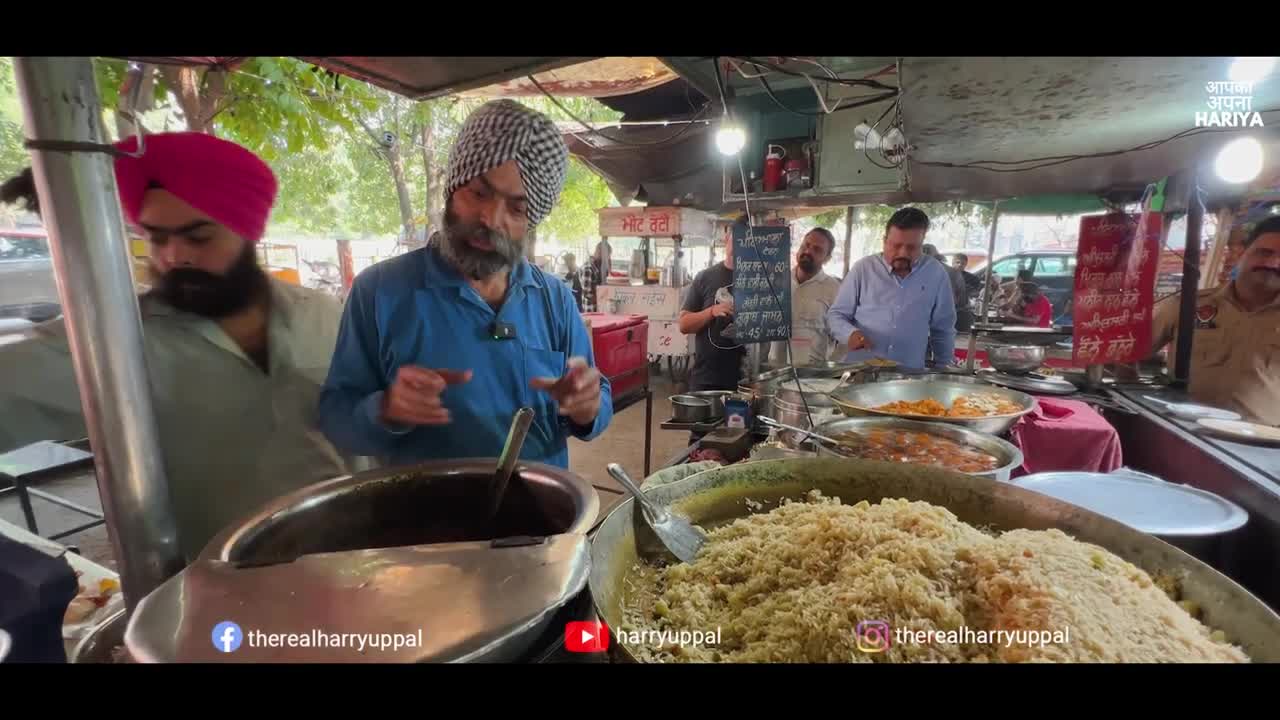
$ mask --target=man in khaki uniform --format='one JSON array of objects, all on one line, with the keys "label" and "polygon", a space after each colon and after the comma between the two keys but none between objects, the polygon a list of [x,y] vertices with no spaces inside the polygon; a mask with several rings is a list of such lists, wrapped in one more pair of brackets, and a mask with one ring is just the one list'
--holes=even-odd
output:
[{"label": "man in khaki uniform", "polygon": [[[1238,412],[1247,420],[1280,427],[1280,217],[1273,217],[1257,224],[1246,240],[1236,279],[1218,289],[1199,291],[1190,375],[1190,394],[1197,402]],[[1161,348],[1177,339],[1179,299],[1177,294],[1157,304],[1154,315],[1153,348]]]},{"label": "man in khaki uniform", "polygon": [[[809,366],[837,359],[846,353],[846,349],[831,336],[826,321],[826,315],[839,290],[840,281],[826,274],[822,269],[834,250],[835,240],[833,235],[825,228],[815,228],[806,235],[797,253],[796,264],[792,274],[791,300],[792,320],[791,354],[790,363],[799,366]],[[780,341],[771,344],[769,355],[770,364],[778,366],[788,364],[786,344]]]}]

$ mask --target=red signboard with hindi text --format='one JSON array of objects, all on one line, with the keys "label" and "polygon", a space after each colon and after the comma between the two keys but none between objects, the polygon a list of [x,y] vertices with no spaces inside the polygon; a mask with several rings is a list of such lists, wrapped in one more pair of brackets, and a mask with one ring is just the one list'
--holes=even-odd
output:
[{"label": "red signboard with hindi text", "polygon": [[1145,212],[1140,215],[1117,213],[1082,218],[1077,254],[1073,312],[1074,333],[1073,362],[1077,367],[1099,364],[1139,362],[1150,354],[1154,288],[1160,253],[1162,214]]}]

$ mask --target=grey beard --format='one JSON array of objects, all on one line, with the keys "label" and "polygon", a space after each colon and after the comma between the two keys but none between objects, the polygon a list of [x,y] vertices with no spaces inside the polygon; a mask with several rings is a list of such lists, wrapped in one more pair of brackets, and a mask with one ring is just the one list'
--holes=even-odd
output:
[{"label": "grey beard", "polygon": [[440,242],[441,252],[445,259],[466,277],[476,280],[481,280],[511,268],[522,255],[522,247],[502,233],[490,231],[488,236],[495,245],[495,251],[484,251],[473,248],[468,244],[467,239],[477,233],[475,228],[460,226],[446,227]]}]

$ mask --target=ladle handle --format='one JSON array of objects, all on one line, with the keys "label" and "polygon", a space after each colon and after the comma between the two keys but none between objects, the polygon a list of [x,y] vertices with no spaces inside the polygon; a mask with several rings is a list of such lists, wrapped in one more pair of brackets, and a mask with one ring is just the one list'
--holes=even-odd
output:
[{"label": "ladle handle", "polygon": [[793,426],[781,423],[767,416],[758,416],[757,419],[768,426],[803,434],[804,438],[812,437],[829,444],[839,444],[833,440],[817,433],[813,429],[808,430]]},{"label": "ladle handle", "polygon": [[661,519],[665,514],[661,509],[646,498],[640,488],[634,482],[620,465],[616,463],[610,463],[607,467],[609,474],[629,491],[641,505],[644,512],[653,519]]},{"label": "ladle handle", "polygon": [[519,460],[521,451],[534,417],[534,411],[528,407],[521,407],[515,415],[507,439],[499,459],[499,465],[494,479],[490,497],[489,518],[496,517],[511,477]]}]

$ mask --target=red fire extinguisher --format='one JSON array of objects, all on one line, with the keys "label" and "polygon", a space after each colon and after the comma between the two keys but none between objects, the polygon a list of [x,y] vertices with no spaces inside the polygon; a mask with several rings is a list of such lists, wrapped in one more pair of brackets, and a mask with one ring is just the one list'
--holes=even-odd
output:
[{"label": "red fire extinguisher", "polygon": [[775,192],[782,189],[782,183],[786,151],[783,147],[775,145],[769,145],[767,149],[763,181],[763,192]]}]

